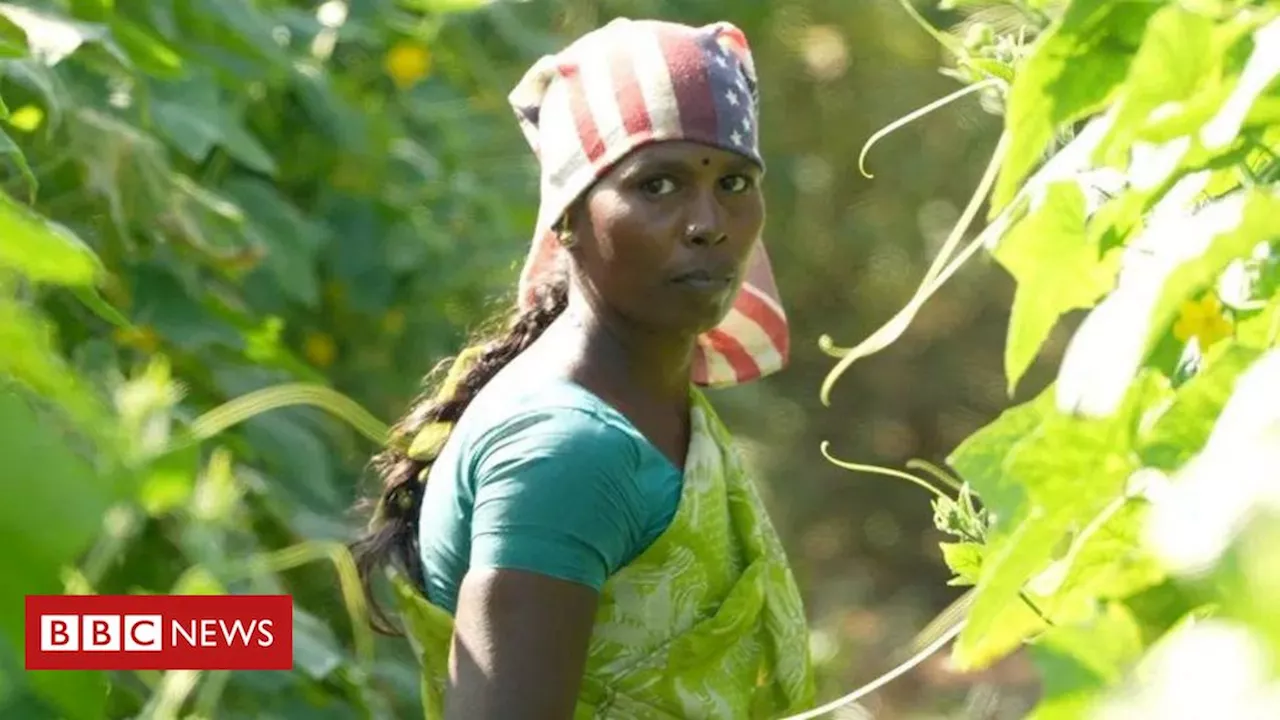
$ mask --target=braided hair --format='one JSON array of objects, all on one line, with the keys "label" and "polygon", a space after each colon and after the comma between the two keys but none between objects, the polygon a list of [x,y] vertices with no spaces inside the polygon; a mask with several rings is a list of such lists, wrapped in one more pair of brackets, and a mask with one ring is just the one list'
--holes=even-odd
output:
[{"label": "braided hair", "polygon": [[[376,574],[389,566],[408,576],[420,588],[425,587],[418,547],[418,521],[428,471],[450,431],[473,399],[498,372],[534,342],[561,315],[568,303],[568,278],[558,273],[534,290],[535,301],[524,312],[516,312],[502,336],[471,344],[455,359],[442,363],[427,376],[427,380],[451,363],[448,377],[435,392],[426,392],[415,400],[404,417],[393,427],[389,444],[374,457],[372,464],[383,483],[367,530],[350,545],[364,592],[369,603],[374,628],[383,633],[397,635],[373,595],[373,581]],[[435,428],[440,432],[423,432]]]}]

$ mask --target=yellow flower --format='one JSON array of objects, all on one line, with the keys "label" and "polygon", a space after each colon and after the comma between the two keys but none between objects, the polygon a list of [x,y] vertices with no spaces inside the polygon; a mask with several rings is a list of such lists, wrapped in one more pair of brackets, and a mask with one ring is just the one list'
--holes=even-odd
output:
[{"label": "yellow flower", "polygon": [[1196,338],[1202,350],[1206,349],[1232,334],[1232,324],[1224,315],[1221,303],[1216,295],[1210,292],[1199,300],[1189,300],[1182,305],[1179,317],[1173,328],[1174,336],[1181,341],[1186,342],[1192,338]]},{"label": "yellow flower", "polygon": [[402,40],[389,49],[384,59],[384,69],[400,89],[406,89],[411,87],[428,75],[431,67],[431,56],[428,50],[424,45],[408,40]]},{"label": "yellow flower", "polygon": [[309,333],[305,340],[303,351],[309,362],[320,368],[328,368],[334,361],[337,354],[337,347],[332,337],[323,333]]}]

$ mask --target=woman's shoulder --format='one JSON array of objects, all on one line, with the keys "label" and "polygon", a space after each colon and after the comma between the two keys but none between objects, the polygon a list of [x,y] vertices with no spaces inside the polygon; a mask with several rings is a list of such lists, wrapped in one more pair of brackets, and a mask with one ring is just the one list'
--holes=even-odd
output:
[{"label": "woman's shoulder", "polygon": [[479,393],[460,421],[456,431],[472,460],[496,452],[517,451],[551,457],[613,458],[615,462],[635,463],[644,448],[642,437],[624,416],[585,388],[566,378],[556,377],[522,377],[518,373],[497,377]]}]

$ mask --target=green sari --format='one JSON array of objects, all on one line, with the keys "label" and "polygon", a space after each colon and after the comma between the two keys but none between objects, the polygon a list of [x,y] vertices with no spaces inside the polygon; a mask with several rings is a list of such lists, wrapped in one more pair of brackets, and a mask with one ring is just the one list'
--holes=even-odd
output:
[{"label": "green sari", "polygon": [[[682,719],[776,718],[813,707],[814,689],[806,621],[800,595],[780,542],[729,435],[707,400],[695,389],[691,414],[692,430],[680,506],[669,528],[640,556],[609,579],[602,590],[586,668],[574,720],[606,718]],[[453,625],[452,615],[430,603],[404,579],[396,578],[397,602],[421,667],[425,718],[441,719]]]}]

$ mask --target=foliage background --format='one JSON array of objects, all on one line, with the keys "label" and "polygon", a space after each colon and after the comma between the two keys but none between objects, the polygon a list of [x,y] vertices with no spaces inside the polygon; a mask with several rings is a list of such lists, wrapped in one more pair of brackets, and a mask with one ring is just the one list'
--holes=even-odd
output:
[{"label": "foliage background", "polygon": [[[415,669],[405,643],[369,634],[341,547],[359,520],[348,509],[368,486],[363,467],[383,426],[401,412],[425,372],[506,302],[535,212],[535,168],[505,104],[505,94],[532,59],[616,15],[659,16],[696,23],[730,18],[750,37],[761,76],[771,251],[794,326],[795,363],[784,375],[714,396],[765,480],[765,490],[807,596],[824,697],[832,697],[887,670],[887,660],[955,596],[925,493],[908,483],[837,468],[819,452],[893,468],[919,457],[938,463],[1009,406],[1037,397],[1051,380],[1079,313],[1055,328],[1011,399],[1003,355],[1016,283],[995,258],[980,252],[926,305],[902,339],[841,377],[827,407],[817,393],[833,362],[817,342],[827,332],[842,346],[867,336],[908,301],[972,193],[1002,132],[1000,93],[966,98],[887,137],[867,157],[874,181],[858,173],[859,150],[878,128],[958,87],[940,68],[953,60],[894,0],[685,0],[474,2],[467,0],[61,0],[0,4],[0,183],[0,370],[10,380],[0,398],[0,457],[5,458],[0,538],[15,549],[0,613],[0,717],[414,717]],[[297,669],[292,673],[23,673],[20,595],[41,592],[205,592],[287,591],[296,597]],[[1021,717],[1043,692],[1023,651],[965,674],[949,668],[944,654],[862,702],[873,717]],[[982,20],[1006,39],[1062,4],[957,1],[919,7],[935,27]],[[276,407],[257,390],[289,383],[327,385],[372,412],[367,418],[335,396],[294,393],[304,406]],[[1006,64],[1024,51],[976,34],[970,39]],[[1212,13],[1269,3],[1202,3]],[[1052,128],[1072,137],[1075,118]]]}]

